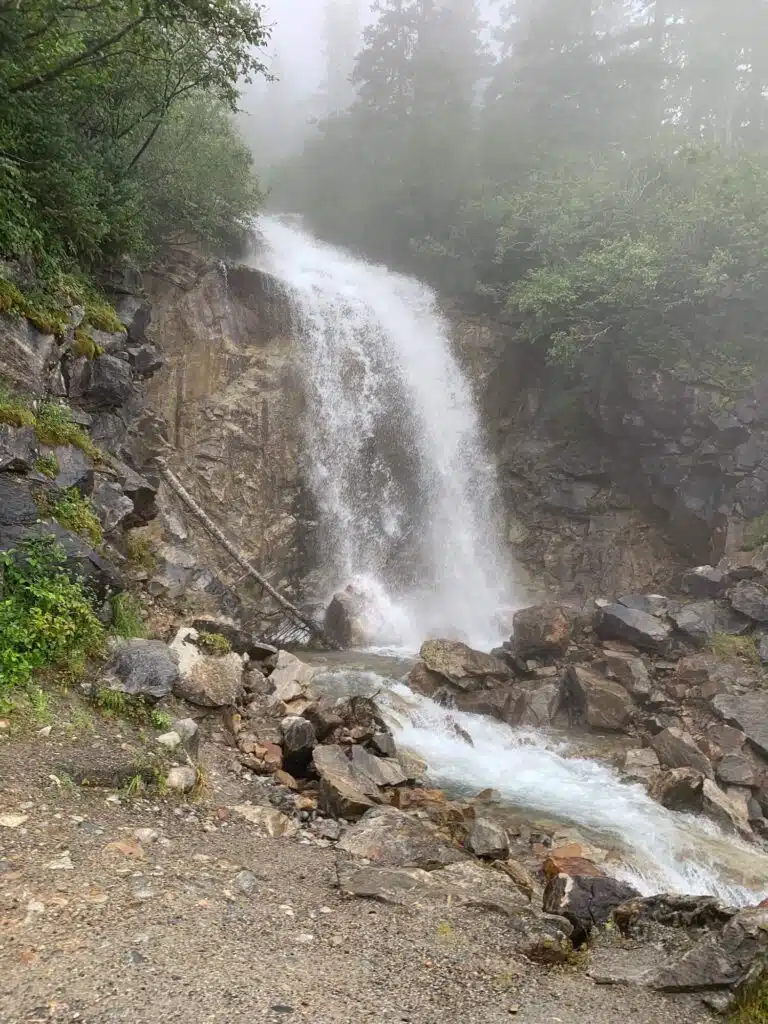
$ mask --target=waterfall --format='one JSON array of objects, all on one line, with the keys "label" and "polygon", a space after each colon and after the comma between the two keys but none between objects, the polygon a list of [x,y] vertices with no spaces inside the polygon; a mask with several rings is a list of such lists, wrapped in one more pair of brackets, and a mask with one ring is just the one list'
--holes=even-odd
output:
[{"label": "waterfall", "polygon": [[305,444],[306,473],[319,515],[318,552],[327,597],[350,582],[367,596],[377,643],[416,649],[427,635],[456,635],[476,645],[491,643],[506,631],[498,627],[499,612],[516,604],[512,568],[503,543],[495,468],[484,447],[471,388],[453,354],[447,325],[439,313],[434,293],[423,284],[323,244],[291,224],[265,217],[257,225],[266,245],[266,267],[283,282],[294,304],[306,385]]}]

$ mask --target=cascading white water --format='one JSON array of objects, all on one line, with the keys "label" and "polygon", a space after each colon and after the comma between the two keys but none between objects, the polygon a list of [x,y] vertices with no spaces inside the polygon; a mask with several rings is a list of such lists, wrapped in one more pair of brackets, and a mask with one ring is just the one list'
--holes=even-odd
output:
[{"label": "cascading white water", "polygon": [[470,641],[487,643],[501,633],[494,621],[502,608],[514,603],[509,560],[501,540],[494,466],[483,448],[478,418],[469,385],[452,353],[447,328],[438,312],[434,294],[422,284],[323,244],[295,227],[267,217],[257,225],[266,243],[266,265],[286,286],[295,303],[305,361],[308,401],[306,420],[308,474],[321,521],[320,560],[329,590],[354,581],[375,609],[376,641],[416,649],[428,633],[462,632]]},{"label": "cascading white water", "polygon": [[[651,799],[640,785],[627,783],[611,768],[587,759],[567,757],[567,747],[534,730],[514,729],[492,719],[443,708],[399,683],[375,673],[338,670],[317,676],[313,684],[337,696],[351,692],[373,694],[393,729],[398,747],[412,750],[426,760],[432,784],[470,797],[487,788],[497,789],[506,806],[524,811],[528,819],[549,818],[589,831],[599,845],[616,850],[609,870],[646,894],[663,891],[693,894],[713,894],[729,905],[751,905],[768,895],[768,855],[754,846],[722,833],[709,820],[670,812]],[[471,736],[474,747],[457,734],[454,723]]]}]

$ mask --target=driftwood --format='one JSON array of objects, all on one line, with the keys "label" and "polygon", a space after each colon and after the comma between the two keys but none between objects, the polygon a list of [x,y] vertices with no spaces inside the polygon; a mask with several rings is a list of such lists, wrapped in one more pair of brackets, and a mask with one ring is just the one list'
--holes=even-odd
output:
[{"label": "driftwood", "polygon": [[170,470],[164,460],[158,458],[157,462],[162,476],[188,509],[194,514],[212,537],[217,540],[247,574],[255,579],[260,585],[290,616],[293,620],[328,647],[335,649],[337,647],[326,635],[321,625],[302,613],[296,606],[276,590],[265,578],[241,553],[229,540]]}]

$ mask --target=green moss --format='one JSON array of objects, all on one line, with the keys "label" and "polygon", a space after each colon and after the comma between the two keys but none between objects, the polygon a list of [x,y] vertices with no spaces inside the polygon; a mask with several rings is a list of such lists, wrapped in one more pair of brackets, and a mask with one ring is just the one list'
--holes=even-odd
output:
[{"label": "green moss", "polygon": [[35,424],[37,437],[42,444],[51,446],[62,445],[72,445],[79,448],[92,459],[97,462],[103,460],[103,454],[83,429],[73,421],[70,410],[65,406],[49,402],[42,405],[37,415]]},{"label": "green moss", "polygon": [[116,635],[123,638],[146,638],[147,630],[141,615],[141,603],[134,595],[125,592],[116,596],[112,599],[113,618],[112,623],[112,632]]},{"label": "green moss", "polygon": [[757,642],[753,636],[734,636],[722,633],[712,635],[709,642],[711,651],[719,657],[730,660],[739,659],[755,665],[760,664],[757,648]]},{"label": "green moss", "polygon": [[6,279],[0,278],[0,313],[8,313],[20,315],[25,300],[22,294],[14,284]]},{"label": "green moss", "polygon": [[736,1008],[729,1017],[730,1024],[768,1024],[768,981],[764,978],[739,1000]]},{"label": "green moss", "polygon": [[81,326],[76,329],[74,333],[74,342],[72,346],[72,354],[77,357],[84,357],[91,360],[103,354],[103,348],[94,341],[85,328]]},{"label": "green moss", "polygon": [[149,542],[146,538],[136,533],[129,533],[126,537],[126,557],[135,567],[149,571],[153,571],[157,567],[157,562],[154,554],[151,549]]},{"label": "green moss", "polygon": [[200,633],[197,639],[197,646],[206,653],[213,656],[224,656],[230,653],[232,649],[230,641],[223,635],[216,633],[210,633],[205,631]]},{"label": "green moss", "polygon": [[745,528],[742,540],[742,547],[746,550],[754,550],[763,546],[768,543],[768,512],[748,522]]},{"label": "green moss", "polygon": [[87,302],[85,306],[86,314],[86,322],[91,325],[94,329],[110,333],[125,333],[126,328],[111,305],[105,301],[100,301],[94,298]]},{"label": "green moss", "polygon": [[95,547],[103,542],[103,531],[99,520],[90,501],[74,487],[68,489],[57,498],[53,498],[49,495],[41,495],[38,500],[41,513],[45,516],[55,518],[62,526],[87,539]]},{"label": "green moss", "polygon": [[67,308],[74,304],[83,306],[85,313],[85,322],[95,329],[111,333],[125,332],[125,327],[118,317],[114,309],[93,285],[83,279],[70,275],[58,275],[55,280],[48,280],[25,294],[10,280],[0,278],[0,312],[25,317],[42,333],[62,336],[70,324]]},{"label": "green moss", "polygon": [[35,415],[25,399],[14,395],[0,387],[0,424],[16,427],[34,426],[36,421]]},{"label": "green moss", "polygon": [[43,475],[51,479],[55,479],[59,472],[59,464],[55,454],[50,454],[38,458],[35,463],[35,469]]}]

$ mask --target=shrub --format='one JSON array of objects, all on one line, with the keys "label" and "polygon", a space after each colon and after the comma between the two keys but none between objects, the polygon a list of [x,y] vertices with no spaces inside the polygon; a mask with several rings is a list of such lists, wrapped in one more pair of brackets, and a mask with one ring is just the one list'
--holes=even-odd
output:
[{"label": "shrub", "polygon": [[81,582],[72,578],[65,568],[66,555],[51,537],[25,540],[18,549],[0,553],[0,570],[2,577],[0,604],[0,690],[29,684],[36,673],[48,667],[74,672],[80,671],[87,658],[101,652],[104,642],[104,629],[94,612],[92,599]]},{"label": "shrub", "polygon": [[39,500],[39,506],[42,514],[56,519],[61,525],[75,533],[89,540],[92,545],[99,545],[103,540],[103,531],[99,520],[89,499],[83,496],[75,487],[68,489],[55,499],[47,495],[42,496]]},{"label": "shrub", "polygon": [[37,459],[35,463],[35,469],[43,475],[51,479],[55,479],[59,472],[59,464],[55,454],[48,454]]},{"label": "shrub", "polygon": [[77,357],[84,357],[91,360],[103,354],[103,350],[88,333],[86,329],[82,327],[78,327],[74,333],[74,342],[71,350],[73,355]]},{"label": "shrub", "polygon": [[125,639],[136,638],[145,638],[148,634],[141,616],[141,605],[139,600],[132,594],[125,592],[112,598],[112,610],[113,614],[112,629],[114,634]]},{"label": "shrub", "polygon": [[126,536],[126,557],[135,567],[146,570],[151,572],[156,568],[157,562],[154,554],[147,539],[139,534],[131,533]]},{"label": "shrub", "polygon": [[26,400],[18,396],[13,395],[5,389],[0,388],[0,424],[16,427],[34,426],[36,422],[35,415]]},{"label": "shrub", "polygon": [[768,980],[764,978],[740,999],[736,1008],[729,1018],[730,1024],[768,1024]]},{"label": "shrub", "polygon": [[197,638],[197,646],[207,654],[214,656],[224,656],[232,651],[232,647],[230,641],[224,636],[220,634],[202,631]]},{"label": "shrub", "polygon": [[36,433],[39,441],[45,445],[71,445],[79,448],[93,460],[97,462],[103,460],[103,454],[83,429],[73,421],[71,411],[65,406],[52,402],[47,402],[42,404],[38,412],[35,422]]}]

